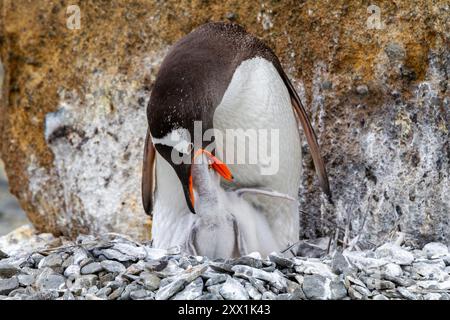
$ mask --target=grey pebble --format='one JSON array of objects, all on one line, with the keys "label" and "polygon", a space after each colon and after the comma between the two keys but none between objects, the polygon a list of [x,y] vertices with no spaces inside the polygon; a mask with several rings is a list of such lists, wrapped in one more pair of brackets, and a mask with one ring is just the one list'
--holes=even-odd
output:
[{"label": "grey pebble", "polygon": [[160,287],[161,279],[155,275],[151,273],[147,272],[143,272],[140,274],[140,278],[144,285],[148,290],[154,291],[158,289]]},{"label": "grey pebble", "polygon": [[122,263],[115,261],[109,260],[105,260],[101,262],[101,267],[108,272],[115,273],[120,273],[125,272],[126,268],[125,267]]},{"label": "grey pebble", "polygon": [[247,292],[243,286],[237,281],[231,277],[229,277],[224,284],[220,286],[219,292],[222,297],[226,300],[248,300],[249,296]]},{"label": "grey pebble", "polygon": [[0,279],[0,295],[7,295],[11,292],[19,287],[19,282],[16,276],[8,279]]},{"label": "grey pebble", "polygon": [[25,287],[30,285],[34,283],[35,279],[36,278],[32,275],[22,274],[17,276],[20,285]]},{"label": "grey pebble", "polygon": [[103,270],[103,267],[101,263],[97,262],[93,262],[86,265],[81,268],[81,273],[82,275],[91,274],[97,273]]},{"label": "grey pebble", "polygon": [[303,291],[305,295],[308,299],[317,300],[323,300],[327,299],[327,283],[328,279],[320,275],[305,275],[302,287]]}]

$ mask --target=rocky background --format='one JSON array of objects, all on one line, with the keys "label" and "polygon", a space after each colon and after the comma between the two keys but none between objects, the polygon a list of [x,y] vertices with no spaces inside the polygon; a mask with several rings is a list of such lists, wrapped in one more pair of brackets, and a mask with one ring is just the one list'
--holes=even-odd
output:
[{"label": "rocky background", "polygon": [[[169,46],[197,26],[208,21],[226,20],[239,23],[266,42],[274,49],[294,83],[312,120],[326,160],[334,196],[334,205],[327,203],[320,195],[306,144],[303,164],[305,175],[300,192],[302,236],[311,238],[328,234],[341,243],[355,243],[361,248],[374,246],[389,240],[398,232],[404,235],[407,244],[421,246],[430,241],[450,242],[449,214],[450,202],[449,160],[450,100],[450,7],[448,1],[292,1],[142,1],[39,1],[5,0],[0,3],[0,152],[5,162],[12,190],[38,230],[74,238],[81,233],[98,234],[115,230],[139,240],[149,239],[150,219],[144,214],[140,201],[141,158],[146,127],[145,109],[157,69]],[[68,5],[79,4],[81,16],[79,29],[74,23],[72,11],[67,12]]]},{"label": "rocky background", "polygon": [[21,208],[16,198],[9,193],[7,179],[5,174],[3,162],[0,159],[0,237],[27,223],[28,220],[25,214]]}]

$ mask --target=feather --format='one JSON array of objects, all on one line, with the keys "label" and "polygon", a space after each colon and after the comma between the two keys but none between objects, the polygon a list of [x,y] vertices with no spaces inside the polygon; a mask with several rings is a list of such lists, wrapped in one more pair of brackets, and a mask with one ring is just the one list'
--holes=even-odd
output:
[{"label": "feather", "polygon": [[293,110],[298,122],[300,123],[304,131],[310,149],[317,175],[318,175],[319,183],[323,191],[328,197],[331,202],[332,194],[330,189],[328,177],[324,161],[320,153],[320,150],[315,133],[304,108],[298,95],[289,79],[279,64],[278,66],[278,70],[288,90],[291,97],[292,104]]},{"label": "feather", "polygon": [[148,129],[145,142],[143,162],[142,185],[142,198],[144,209],[147,214],[152,215],[153,208],[154,202],[154,195],[156,187],[155,163],[156,161],[155,152],[156,152],[150,135],[150,131]]}]

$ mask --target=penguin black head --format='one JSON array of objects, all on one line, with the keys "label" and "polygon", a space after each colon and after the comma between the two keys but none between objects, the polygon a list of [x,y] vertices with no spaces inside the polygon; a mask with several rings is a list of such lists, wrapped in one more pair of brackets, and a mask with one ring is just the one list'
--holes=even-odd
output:
[{"label": "penguin black head", "polygon": [[[163,61],[154,84],[147,110],[147,115],[151,137],[157,151],[173,168],[181,182],[189,209],[194,212],[192,194],[191,167],[196,151],[206,149],[211,142],[201,142],[194,146],[194,122],[201,123],[202,136],[205,131],[213,128],[213,119],[215,108],[219,105],[236,68],[240,62],[236,58],[236,54],[240,49],[239,40],[250,37],[241,26],[233,24],[209,23],[198,28],[177,42],[171,49]],[[221,175],[226,179],[232,175],[227,173],[227,168],[218,159],[211,155],[210,160]],[[145,203],[151,203],[149,196],[145,194],[143,189],[144,206],[147,212],[151,206]],[[183,158],[184,162],[174,161],[174,154],[176,159]]]}]

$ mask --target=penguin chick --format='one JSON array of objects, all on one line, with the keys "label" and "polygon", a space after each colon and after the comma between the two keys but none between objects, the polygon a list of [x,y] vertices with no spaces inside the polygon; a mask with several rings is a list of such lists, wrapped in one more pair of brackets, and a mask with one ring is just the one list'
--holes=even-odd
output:
[{"label": "penguin chick", "polygon": [[197,215],[186,245],[189,252],[195,255],[204,255],[214,259],[219,258],[239,257],[254,251],[267,255],[277,249],[274,243],[273,235],[264,214],[255,208],[242,198],[243,192],[235,191],[225,191],[220,184],[220,177],[215,171],[210,169],[211,164],[205,154],[195,159],[192,168],[194,204]]}]

